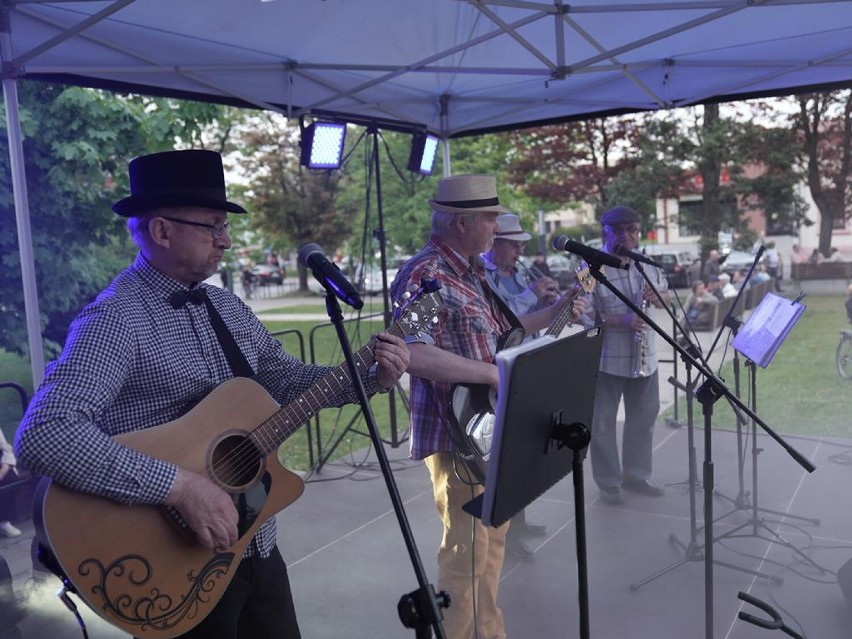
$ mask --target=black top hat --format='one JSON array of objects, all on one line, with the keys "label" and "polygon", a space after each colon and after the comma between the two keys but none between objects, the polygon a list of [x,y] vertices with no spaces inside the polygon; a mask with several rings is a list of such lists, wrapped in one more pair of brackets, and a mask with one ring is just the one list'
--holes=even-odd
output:
[{"label": "black top hat", "polygon": [[154,209],[171,206],[195,206],[236,213],[247,213],[242,207],[227,200],[222,159],[218,152],[206,150],[182,150],[151,154],[134,158],[129,165],[131,195],[113,204],[113,211],[122,216],[133,217]]}]

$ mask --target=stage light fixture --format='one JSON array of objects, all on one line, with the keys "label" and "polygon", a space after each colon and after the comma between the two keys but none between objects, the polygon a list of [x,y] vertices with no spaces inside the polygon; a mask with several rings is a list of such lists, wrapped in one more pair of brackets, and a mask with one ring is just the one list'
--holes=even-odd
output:
[{"label": "stage light fixture", "polygon": [[432,134],[422,133],[415,133],[413,137],[411,151],[407,167],[409,171],[418,172],[424,175],[430,175],[433,173],[435,160],[438,144],[438,138]]},{"label": "stage light fixture", "polygon": [[300,157],[300,164],[311,169],[336,169],[340,167],[343,153],[346,129],[346,124],[323,122],[312,122],[308,127],[303,128],[300,143],[301,148]]}]

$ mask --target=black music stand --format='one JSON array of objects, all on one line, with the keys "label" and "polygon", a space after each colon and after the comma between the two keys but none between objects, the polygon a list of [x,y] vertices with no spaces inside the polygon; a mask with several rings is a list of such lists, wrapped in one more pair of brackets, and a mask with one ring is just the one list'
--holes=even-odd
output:
[{"label": "black music stand", "polygon": [[588,586],[582,463],[589,443],[595,392],[602,346],[603,329],[597,327],[559,339],[544,337],[498,353],[497,358],[500,380],[494,432],[484,492],[464,508],[482,519],[483,523],[496,527],[506,522],[572,471],[573,475],[579,594],[580,638],[589,638]]},{"label": "black music stand", "polygon": [[[746,358],[746,367],[749,372],[751,410],[756,412],[756,366],[766,368],[798,319],[807,307],[796,299],[792,301],[770,292],[766,294],[737,334],[732,343],[734,349]],[[757,444],[756,425],[752,419],[752,490],[748,521],[720,535],[716,539],[743,537],[754,537],[788,547],[803,560],[825,574],[825,569],[764,523],[763,519],[758,515],[759,511],[769,512],[784,517],[792,517],[805,520],[819,526],[820,521],[758,507],[758,455],[761,450]],[[753,528],[750,534],[739,534],[740,531],[749,527]],[[768,533],[768,537],[759,535],[760,528]]]}]

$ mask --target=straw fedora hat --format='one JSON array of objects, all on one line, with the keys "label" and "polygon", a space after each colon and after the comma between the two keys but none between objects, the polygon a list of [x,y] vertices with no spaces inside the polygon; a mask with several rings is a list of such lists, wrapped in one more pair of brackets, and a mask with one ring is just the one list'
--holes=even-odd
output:
[{"label": "straw fedora hat", "polygon": [[446,213],[468,213],[491,212],[506,213],[510,211],[504,207],[500,206],[497,194],[496,180],[495,176],[476,174],[454,176],[442,179],[438,185],[436,197],[429,200],[429,204],[434,211]]},{"label": "straw fedora hat", "polygon": [[154,209],[172,206],[196,206],[234,213],[247,213],[242,207],[227,200],[222,159],[218,152],[206,150],[179,150],[146,155],[135,158],[129,164],[131,195],[114,203],[112,207],[115,213],[127,217],[137,216]]},{"label": "straw fedora hat", "polygon": [[523,231],[517,215],[510,213],[497,216],[497,226],[496,239],[516,241],[525,241],[530,240],[532,236],[528,233]]}]

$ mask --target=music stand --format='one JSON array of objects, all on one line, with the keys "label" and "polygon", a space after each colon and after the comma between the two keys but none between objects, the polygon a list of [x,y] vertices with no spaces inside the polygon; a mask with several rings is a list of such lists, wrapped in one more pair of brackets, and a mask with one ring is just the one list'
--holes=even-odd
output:
[{"label": "music stand", "polygon": [[595,392],[602,346],[603,329],[597,327],[559,339],[547,336],[498,353],[497,358],[500,391],[496,411],[495,427],[484,491],[466,510],[475,513],[479,505],[483,523],[496,527],[506,522],[567,475],[573,471],[579,595],[580,637],[589,638],[588,585],[586,564],[585,529],[582,464],[590,438]]},{"label": "music stand", "polygon": [[[796,299],[792,301],[770,292],[766,294],[761,302],[753,312],[734,338],[732,344],[735,350],[746,358],[746,367],[749,371],[751,410],[756,412],[756,366],[766,368],[798,319],[807,307]],[[790,516],[785,513],[758,507],[758,482],[757,477],[758,455],[761,449],[757,445],[756,423],[752,419],[752,495],[750,513],[748,521],[720,535],[716,539],[749,536],[784,545],[822,573],[826,570],[768,526],[764,522],[758,515],[759,511],[771,512],[783,517]],[[751,534],[741,535],[737,532],[752,526]],[[759,534],[759,528],[768,532],[771,537],[764,537]],[[820,520],[812,520],[802,517],[796,517],[818,525]]]},{"label": "music stand", "polygon": [[767,366],[790,331],[807,306],[796,300],[790,300],[769,292],[755,309],[734,338],[732,344],[735,349],[745,357],[763,368]]}]

